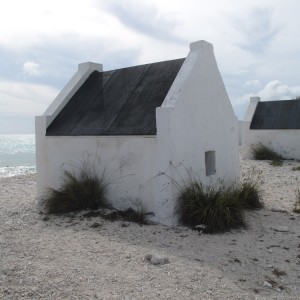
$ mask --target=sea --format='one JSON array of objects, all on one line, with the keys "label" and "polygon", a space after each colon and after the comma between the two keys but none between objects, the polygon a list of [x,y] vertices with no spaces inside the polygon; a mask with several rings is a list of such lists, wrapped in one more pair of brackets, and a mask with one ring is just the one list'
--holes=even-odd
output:
[{"label": "sea", "polygon": [[22,135],[0,135],[0,177],[8,177],[17,175],[30,174],[36,172],[35,147],[35,134],[24,134]]}]

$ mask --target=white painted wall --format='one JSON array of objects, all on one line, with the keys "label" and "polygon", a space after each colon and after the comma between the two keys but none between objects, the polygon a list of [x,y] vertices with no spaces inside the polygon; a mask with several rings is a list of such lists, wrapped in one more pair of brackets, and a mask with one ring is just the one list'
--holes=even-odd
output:
[{"label": "white painted wall", "polygon": [[[231,183],[239,177],[238,121],[235,115],[223,83],[222,78],[219,72],[213,51],[213,46],[205,41],[200,41],[191,44],[190,48],[191,50],[182,67],[161,108],[157,108],[158,135],[158,139],[164,139],[165,134],[161,129],[170,128],[168,145],[170,146],[171,157],[175,163],[181,162],[187,168],[192,170],[203,182],[208,183],[216,182],[220,178],[226,182]],[[205,151],[216,151],[216,174],[212,176],[205,176]]]},{"label": "white painted wall", "polygon": [[[300,160],[300,149],[299,144],[300,138],[300,134],[299,130],[246,130],[246,135],[244,135],[244,142],[242,146],[242,159],[253,159],[251,151],[251,147],[260,143],[267,146],[279,154],[286,159],[291,159]],[[248,125],[247,123],[244,125]]]},{"label": "white painted wall", "polygon": [[245,119],[242,124],[242,150],[241,155],[242,159],[254,159],[251,151],[252,147],[261,143],[279,154],[286,159],[291,159],[300,160],[300,130],[250,130],[250,126],[257,104],[261,99],[258,97],[252,97],[249,104]]},{"label": "white painted wall", "polygon": [[[157,176],[161,172],[166,171],[166,174],[179,182],[183,179],[187,183],[189,179],[187,170],[207,184],[216,182],[221,179],[228,183],[235,182],[239,176],[238,124],[228,97],[214,57],[212,45],[204,41],[190,44],[191,50],[171,88],[162,106],[156,110],[157,124],[157,136],[83,137],[45,137],[46,128],[67,102],[64,97],[54,103],[43,116],[36,117],[37,173],[37,185],[38,197],[42,198],[43,192],[49,187],[58,187],[64,168],[70,168],[70,164],[78,164],[87,152],[93,155],[98,152],[103,167],[106,167],[107,174],[115,174],[107,179],[111,182],[108,188],[108,198],[116,208],[125,208],[131,206],[136,199],[141,199],[148,211],[155,212],[155,220],[167,225],[175,225],[177,220],[174,214],[176,196],[178,191],[166,175]],[[216,151],[216,174],[209,176],[205,175],[205,151]],[[75,86],[80,85],[81,77],[75,75],[75,80],[69,89],[72,94]],[[89,65],[84,74],[90,74],[96,65]],[[68,88],[65,88],[64,95],[68,95]]]},{"label": "white painted wall", "polygon": [[[90,137],[45,137],[45,135],[37,134],[37,183],[38,197],[42,199],[44,193],[48,187],[58,188],[61,183],[61,177],[65,169],[71,169],[77,171],[71,165],[79,166],[81,161],[87,158],[87,152],[89,152],[92,163],[95,159],[95,154],[100,160],[100,164],[95,164],[96,168],[99,168],[99,176],[104,170],[108,184],[107,197],[114,207],[121,209],[132,207],[136,204],[136,200],[141,201],[147,210],[156,214],[153,220],[169,225],[173,225],[176,221],[173,214],[173,200],[171,186],[166,176],[157,176],[159,172],[165,170],[168,164],[163,165],[159,154],[156,136],[132,136]],[[37,125],[44,121],[44,116],[35,118]],[[169,162],[170,158],[166,161]]]}]

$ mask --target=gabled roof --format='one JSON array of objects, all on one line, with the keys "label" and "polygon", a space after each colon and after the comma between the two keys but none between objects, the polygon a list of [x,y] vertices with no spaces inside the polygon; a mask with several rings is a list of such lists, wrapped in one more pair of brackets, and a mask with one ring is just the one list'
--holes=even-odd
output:
[{"label": "gabled roof", "polygon": [[94,71],[83,84],[74,95],[49,126],[46,132],[46,136],[68,136],[91,135],[156,135],[156,119],[155,112],[157,107],[161,106],[185,59],[173,60],[108,71],[102,72]]},{"label": "gabled roof", "polygon": [[282,100],[280,101],[276,101],[258,102],[250,127],[250,129],[300,129],[300,100]]}]

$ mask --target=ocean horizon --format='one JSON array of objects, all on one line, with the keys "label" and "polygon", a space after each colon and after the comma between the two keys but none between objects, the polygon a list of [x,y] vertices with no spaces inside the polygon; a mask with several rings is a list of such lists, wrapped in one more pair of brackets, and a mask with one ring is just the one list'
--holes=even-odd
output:
[{"label": "ocean horizon", "polygon": [[35,144],[35,134],[2,134],[0,137],[0,177],[8,177],[18,175],[30,174],[36,172]]}]

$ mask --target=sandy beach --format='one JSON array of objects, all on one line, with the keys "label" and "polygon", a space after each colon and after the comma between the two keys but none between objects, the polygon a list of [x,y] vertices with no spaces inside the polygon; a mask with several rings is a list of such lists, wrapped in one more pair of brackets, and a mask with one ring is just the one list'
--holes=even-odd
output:
[{"label": "sandy beach", "polygon": [[[251,172],[260,173],[263,181],[263,199],[265,203],[265,209],[246,213],[249,228],[216,235],[200,235],[195,231],[180,226],[172,228],[161,225],[141,225],[122,221],[106,221],[98,217],[84,217],[84,212],[66,216],[46,216],[38,213],[35,196],[35,175],[18,176],[0,179],[0,299],[300,299],[300,216],[292,212],[296,189],[299,185],[300,171],[291,170],[300,162],[285,161],[281,167],[272,167],[267,161],[241,161],[241,172],[243,176]],[[163,265],[152,265],[144,258],[148,253],[167,257],[170,262]]]}]

